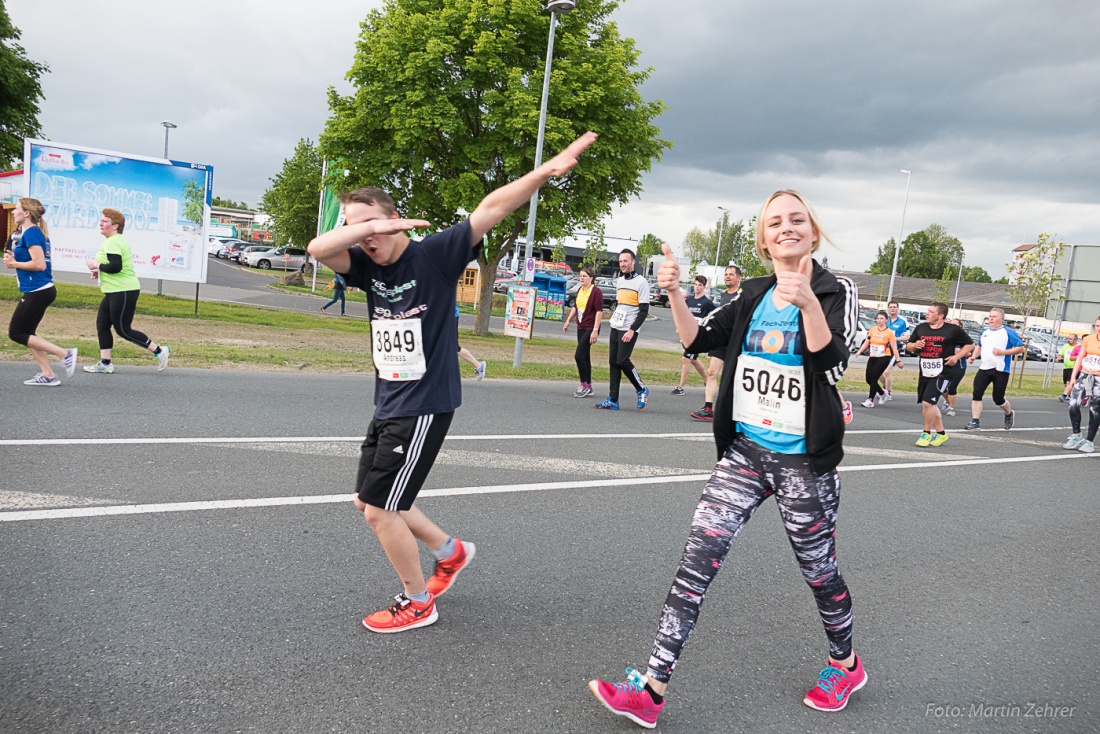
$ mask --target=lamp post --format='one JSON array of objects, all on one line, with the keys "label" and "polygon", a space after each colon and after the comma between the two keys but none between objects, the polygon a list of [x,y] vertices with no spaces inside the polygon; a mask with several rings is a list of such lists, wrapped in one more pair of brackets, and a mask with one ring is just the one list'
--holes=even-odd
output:
[{"label": "lamp post", "polygon": [[[963,258],[960,252],[960,261],[956,286],[952,308],[953,312],[957,307],[960,285],[961,287],[961,278],[963,267]],[[958,314],[955,312],[955,318],[958,318]]]},{"label": "lamp post", "polygon": [[169,120],[165,120],[160,123],[165,129],[164,148],[163,158],[168,159],[168,149],[169,131],[178,127],[175,123]]},{"label": "lamp post", "polygon": [[[546,121],[548,93],[549,89],[555,33],[558,19],[558,15],[567,13],[573,10],[576,4],[575,0],[549,0],[545,8],[551,12],[551,20],[544,73],[534,166],[535,170],[541,165]],[[539,193],[537,189],[532,195],[529,208],[528,225],[523,266],[523,272],[526,276],[526,261],[532,257],[535,235],[538,197]],[[523,338],[516,337],[513,366],[517,369],[522,365]]]},{"label": "lamp post", "polygon": [[[178,127],[175,123],[169,120],[165,120],[160,123],[165,129],[164,147],[163,158],[168,160],[168,149],[169,131]],[[159,296],[163,294],[163,280],[158,278],[157,283],[157,295]]]},{"label": "lamp post", "polygon": [[893,300],[893,295],[898,259],[901,246],[903,229],[912,172],[901,168],[900,172],[907,174],[907,183],[900,228],[898,238],[895,244],[893,262],[887,299],[888,303]]},{"label": "lamp post", "polygon": [[715,273],[714,277],[716,282],[719,263],[720,249],[725,219],[728,213],[728,209],[721,206],[716,207],[723,212],[719,228],[717,246],[716,244],[715,264]]}]

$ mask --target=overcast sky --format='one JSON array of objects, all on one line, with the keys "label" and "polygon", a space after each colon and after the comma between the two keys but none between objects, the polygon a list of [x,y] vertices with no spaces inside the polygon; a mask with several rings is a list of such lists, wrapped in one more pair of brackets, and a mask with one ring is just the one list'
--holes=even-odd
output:
[{"label": "overcast sky", "polygon": [[[967,262],[1002,276],[1013,247],[1051,231],[1068,243],[1100,243],[1100,4],[1094,0],[983,0],[907,3],[857,1],[776,3],[765,0],[625,0],[615,15],[622,35],[634,38],[653,74],[642,93],[670,107],[657,123],[674,146],[646,177],[642,197],[614,213],[606,234],[633,239],[652,231],[678,248],[689,229],[714,227],[723,205],[737,219],[752,217],[772,190],[795,187],[807,196],[838,247],[825,249],[833,268],[866,269],[879,245],[900,231],[907,178],[899,169],[913,170],[904,233],[938,222],[963,241]],[[255,205],[300,138],[317,139],[328,115],[325,91],[330,84],[345,92],[360,23],[378,0],[303,3],[244,0],[162,3],[145,0],[6,0],[29,57],[49,64],[41,122],[45,137],[59,142],[152,156],[163,154],[165,118],[180,126],[170,132],[169,157],[215,166],[215,195]]]}]

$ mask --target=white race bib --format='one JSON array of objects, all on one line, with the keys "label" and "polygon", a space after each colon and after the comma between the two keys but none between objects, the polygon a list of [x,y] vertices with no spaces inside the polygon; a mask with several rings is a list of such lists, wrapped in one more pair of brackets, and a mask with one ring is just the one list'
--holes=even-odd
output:
[{"label": "white race bib", "polygon": [[623,330],[626,323],[626,313],[617,308],[614,312],[609,322],[611,327],[619,330]]},{"label": "white race bib", "polygon": [[777,364],[762,358],[743,354],[738,358],[735,376],[733,415],[734,420],[762,428],[800,436],[805,435],[805,385],[804,368],[800,366]]},{"label": "white race bib", "polygon": [[870,344],[870,357],[881,357],[886,356],[886,346],[881,344]]},{"label": "white race bib", "polygon": [[380,378],[389,381],[413,381],[421,379],[426,372],[426,362],[423,349],[421,320],[413,318],[396,320],[375,320],[371,321],[372,357]]},{"label": "white race bib", "polygon": [[1091,374],[1100,374],[1100,355],[1088,354],[1082,360],[1082,370]]},{"label": "white race bib", "polygon": [[942,358],[930,359],[932,358],[920,358],[920,366],[921,374],[926,377],[936,377],[942,373],[944,365]]}]

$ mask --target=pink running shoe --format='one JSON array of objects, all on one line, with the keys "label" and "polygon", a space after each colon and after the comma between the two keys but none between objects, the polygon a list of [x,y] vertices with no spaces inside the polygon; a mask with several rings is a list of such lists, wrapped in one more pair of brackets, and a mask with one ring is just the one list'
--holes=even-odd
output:
[{"label": "pink running shoe", "polygon": [[857,655],[855,669],[849,672],[842,667],[836,667],[830,663],[820,674],[817,683],[804,697],[804,704],[817,710],[830,712],[843,710],[847,705],[850,694],[861,689],[867,683],[868,677],[863,668],[861,659]]},{"label": "pink running shoe", "polygon": [[[850,424],[853,419],[853,412],[852,405],[850,401],[844,401],[843,404],[843,410],[842,410],[844,422],[846,424]],[[873,401],[872,404],[873,407]]]},{"label": "pink running shoe", "polygon": [[588,685],[589,689],[606,708],[615,714],[626,717],[645,728],[655,728],[657,718],[664,706],[664,701],[656,704],[645,688],[645,678],[637,671],[632,668],[626,668],[628,681],[614,684],[599,680],[591,680]]}]

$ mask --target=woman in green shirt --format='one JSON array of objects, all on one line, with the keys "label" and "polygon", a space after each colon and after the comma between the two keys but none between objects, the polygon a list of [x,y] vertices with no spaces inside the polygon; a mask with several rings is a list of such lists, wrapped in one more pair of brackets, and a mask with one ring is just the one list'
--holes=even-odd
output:
[{"label": "woman in green shirt", "polygon": [[132,252],[127,241],[121,236],[125,225],[125,217],[118,210],[107,208],[102,211],[99,223],[100,232],[106,238],[95,258],[85,261],[94,278],[99,280],[104,297],[98,310],[96,322],[101,359],[96,365],[85,366],[84,371],[92,373],[113,373],[112,354],[113,343],[112,328],[122,338],[150,351],[158,360],[157,370],[162,371],[167,366],[170,353],[170,347],[158,345],[142,332],[133,329],[131,325],[140,291],[140,283],[134,272]]}]

